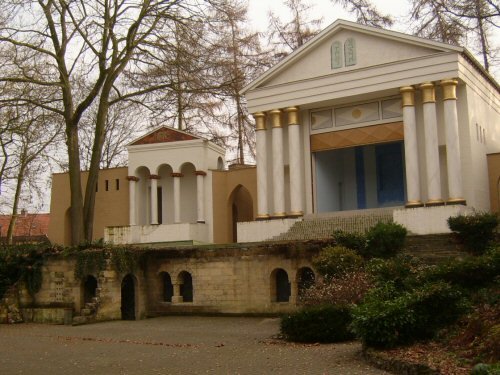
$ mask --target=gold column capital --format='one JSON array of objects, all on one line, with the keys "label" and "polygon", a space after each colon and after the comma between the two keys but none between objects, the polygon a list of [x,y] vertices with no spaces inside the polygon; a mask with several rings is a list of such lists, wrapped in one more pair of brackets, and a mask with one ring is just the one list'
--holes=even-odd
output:
[{"label": "gold column capital", "polygon": [[281,110],[279,109],[276,109],[272,110],[268,113],[271,115],[271,119],[272,127],[275,128],[280,128],[282,127],[281,120]]},{"label": "gold column capital", "polygon": [[402,107],[410,106],[414,106],[415,102],[414,98],[415,88],[412,86],[405,86],[400,88],[400,92],[402,96]]},{"label": "gold column capital", "polygon": [[299,107],[295,106],[291,106],[293,107],[288,107],[284,109],[284,112],[286,112],[288,116],[288,121],[287,125],[299,125],[298,115]]},{"label": "gold column capital", "polygon": [[266,128],[265,113],[261,112],[257,112],[252,114],[256,123],[256,130],[266,130]]},{"label": "gold column capital", "polygon": [[422,93],[422,101],[424,104],[427,103],[435,103],[436,99],[435,98],[435,88],[433,83],[431,82],[427,82],[422,84],[418,87],[421,89]]},{"label": "gold column capital", "polygon": [[441,86],[442,86],[443,90],[443,100],[455,100],[457,99],[456,92],[456,87],[458,84],[458,80],[454,79],[447,79],[439,81]]}]

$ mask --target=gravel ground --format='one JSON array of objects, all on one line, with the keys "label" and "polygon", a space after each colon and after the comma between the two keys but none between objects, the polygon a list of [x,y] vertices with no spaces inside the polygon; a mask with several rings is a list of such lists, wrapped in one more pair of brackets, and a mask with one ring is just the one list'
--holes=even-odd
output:
[{"label": "gravel ground", "polygon": [[115,321],[74,327],[36,324],[0,325],[0,374],[215,374],[341,374],[352,375],[361,374],[376,375],[389,373],[369,367],[359,356],[360,348],[359,343],[323,345],[303,345],[287,343],[271,338],[278,333],[279,320],[265,318],[219,317],[164,317],[138,321]]}]

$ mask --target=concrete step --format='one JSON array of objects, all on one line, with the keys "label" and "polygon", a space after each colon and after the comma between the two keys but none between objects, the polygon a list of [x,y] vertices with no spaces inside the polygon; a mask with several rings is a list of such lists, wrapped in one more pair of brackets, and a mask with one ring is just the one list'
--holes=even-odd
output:
[{"label": "concrete step", "polygon": [[96,319],[94,315],[90,315],[92,316],[74,316],[73,318],[72,325],[75,326],[94,323],[96,322]]},{"label": "concrete step", "polygon": [[323,239],[330,238],[335,230],[341,230],[347,232],[358,232],[363,233],[379,222],[392,222],[393,218],[393,209],[378,209],[376,210],[364,210],[333,213],[306,216],[303,220],[296,222],[287,232],[272,238],[272,240],[282,241],[291,240],[304,240]]},{"label": "concrete step", "polygon": [[80,311],[81,316],[88,316],[92,315],[94,311],[92,309],[84,308]]}]

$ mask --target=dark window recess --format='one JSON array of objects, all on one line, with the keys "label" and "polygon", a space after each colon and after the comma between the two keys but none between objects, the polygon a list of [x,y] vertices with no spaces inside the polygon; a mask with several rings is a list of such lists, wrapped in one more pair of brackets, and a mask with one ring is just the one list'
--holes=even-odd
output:
[{"label": "dark window recess", "polygon": [[120,188],[120,180],[118,179],[115,180],[116,184],[116,190],[118,191]]},{"label": "dark window recess", "polygon": [[105,180],[105,190],[108,191],[109,189],[109,181],[107,180]]},{"label": "dark window recess", "polygon": [[158,202],[157,206],[157,210],[158,224],[162,224],[162,187],[158,187],[157,190],[157,202]]}]

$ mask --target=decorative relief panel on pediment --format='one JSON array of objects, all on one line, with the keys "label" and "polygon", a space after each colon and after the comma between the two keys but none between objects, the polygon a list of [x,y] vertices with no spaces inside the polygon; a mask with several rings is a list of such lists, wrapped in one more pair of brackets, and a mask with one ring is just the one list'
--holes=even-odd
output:
[{"label": "decorative relief panel on pediment", "polygon": [[143,137],[132,143],[132,145],[138,145],[160,143],[164,143],[182,141],[200,139],[197,137],[189,134],[185,132],[180,131],[171,128],[163,127]]}]

